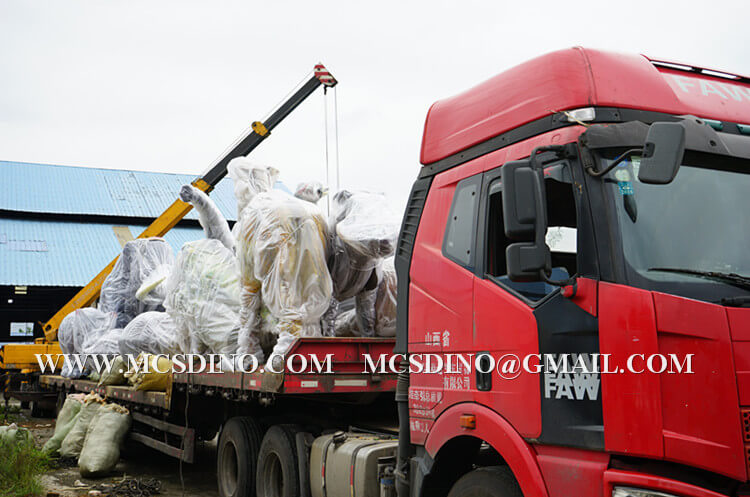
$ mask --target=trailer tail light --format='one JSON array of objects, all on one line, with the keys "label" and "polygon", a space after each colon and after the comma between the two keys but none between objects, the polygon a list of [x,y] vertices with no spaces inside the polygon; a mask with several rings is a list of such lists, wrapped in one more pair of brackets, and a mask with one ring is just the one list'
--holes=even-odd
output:
[{"label": "trailer tail light", "polygon": [[460,418],[460,425],[462,428],[471,429],[475,429],[476,427],[476,420],[475,415],[470,415],[466,414],[468,415],[461,415]]}]

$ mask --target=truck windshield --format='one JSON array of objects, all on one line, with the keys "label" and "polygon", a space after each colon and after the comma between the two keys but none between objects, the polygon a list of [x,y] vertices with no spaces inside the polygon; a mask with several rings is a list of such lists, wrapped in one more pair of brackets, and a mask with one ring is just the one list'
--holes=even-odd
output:
[{"label": "truck windshield", "polygon": [[[686,154],[685,162],[672,183],[665,185],[648,185],[637,181],[640,157],[632,157],[606,175],[605,184],[613,204],[625,261],[627,281],[631,285],[719,303],[724,298],[750,294],[750,173],[750,164],[746,161],[719,161],[711,156]],[[606,155],[603,166],[608,165],[615,154]]]}]

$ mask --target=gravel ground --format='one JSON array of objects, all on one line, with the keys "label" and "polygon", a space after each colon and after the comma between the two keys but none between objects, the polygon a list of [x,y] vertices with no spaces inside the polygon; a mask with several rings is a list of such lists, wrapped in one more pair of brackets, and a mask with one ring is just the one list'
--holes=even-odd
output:
[{"label": "gravel ground", "polygon": [[[137,443],[127,442],[115,471],[109,477],[100,479],[87,479],[80,476],[77,467],[61,467],[50,471],[42,477],[42,483],[47,491],[56,493],[63,497],[76,497],[88,494],[89,490],[99,485],[105,485],[120,481],[123,476],[145,480],[155,478],[161,482],[162,488],[160,495],[167,496],[204,497],[217,495],[215,468],[216,447],[215,441],[197,445],[196,450],[196,463],[182,465],[184,489],[180,478],[180,464],[177,460]],[[14,421],[19,425],[30,429],[38,446],[42,446],[53,433],[55,420],[44,418],[31,418],[28,410],[23,410],[18,414],[14,414],[15,419],[8,421]],[[0,425],[7,424],[0,414]],[[5,402],[0,395],[0,405]],[[11,405],[18,405],[18,402],[11,401]]]}]

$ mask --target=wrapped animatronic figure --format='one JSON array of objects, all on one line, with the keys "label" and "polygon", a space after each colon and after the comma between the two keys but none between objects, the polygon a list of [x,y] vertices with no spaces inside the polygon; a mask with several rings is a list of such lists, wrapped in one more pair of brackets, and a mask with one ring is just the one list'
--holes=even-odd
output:
[{"label": "wrapped animatronic figure", "polygon": [[[343,190],[333,196],[328,255],[328,266],[333,282],[333,301],[324,318],[325,334],[330,336],[338,335],[335,324],[338,313],[338,302],[355,297],[356,323],[349,323],[348,328],[358,331],[357,335],[371,337],[376,335],[378,288],[383,286],[382,281],[384,277],[382,265],[383,259],[392,255],[394,251],[399,229],[399,220],[389,209],[384,195],[370,192],[354,192]],[[382,321],[389,319],[384,315]],[[381,293],[386,290],[381,287]]]},{"label": "wrapped animatronic figure", "polygon": [[271,356],[283,356],[297,336],[321,336],[320,319],[329,306],[332,292],[332,284],[326,261],[327,226],[323,215],[316,206],[273,188],[278,172],[272,168],[253,167],[244,157],[233,160],[228,167],[230,177],[235,181],[235,193],[238,203],[239,219],[234,229],[241,276],[241,327],[238,354],[253,354],[260,363],[265,357],[259,339],[262,325],[261,312],[264,306],[276,320],[275,329],[279,336]]},{"label": "wrapped animatronic figure", "polygon": [[102,285],[98,308],[103,312],[115,312],[117,315],[115,327],[123,328],[136,316],[147,311],[161,310],[161,306],[165,297],[163,287],[159,286],[149,292],[141,299],[137,298],[137,294],[144,281],[156,274],[168,275],[174,262],[174,255],[171,247],[163,238],[153,237],[151,238],[139,238],[126,243],[119,258],[111,272],[107,277]]}]

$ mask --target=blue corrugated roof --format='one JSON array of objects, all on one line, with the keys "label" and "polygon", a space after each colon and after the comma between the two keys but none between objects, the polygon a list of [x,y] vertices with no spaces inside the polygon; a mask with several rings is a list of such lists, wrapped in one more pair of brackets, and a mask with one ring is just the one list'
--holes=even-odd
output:
[{"label": "blue corrugated roof", "polygon": [[[21,212],[153,218],[157,217],[177,198],[181,186],[195,180],[194,175],[91,168],[4,161],[0,161],[0,174],[5,184],[0,200],[0,209]],[[221,180],[210,195],[228,221],[237,219],[237,213],[232,180],[228,177]],[[186,218],[197,219],[196,213],[191,211]]]},{"label": "blue corrugated roof", "polygon": [[[0,199],[0,210],[17,212],[9,219],[0,218],[0,285],[55,286],[84,286],[122,251],[112,226],[124,226],[114,218],[110,224],[100,217],[144,218],[142,224],[128,225],[130,231],[135,238],[177,198],[180,187],[195,179],[192,175],[115,170],[0,161],[0,174],[5,183]],[[236,220],[236,202],[233,191],[233,180],[225,177],[210,195],[226,218],[231,221]],[[176,253],[185,242],[204,238],[203,230],[196,226],[179,226],[172,229],[164,236]],[[56,214],[55,221],[39,220],[40,214]],[[282,183],[277,181],[276,188],[290,192]],[[197,219],[195,212],[191,211],[187,217]],[[26,220],[23,213],[35,213]],[[88,220],[77,216],[98,216]]]},{"label": "blue corrugated roof", "polygon": [[[0,285],[79,286],[85,285],[122,251],[113,230],[113,226],[122,226],[116,224],[16,219],[0,219]],[[203,229],[196,227],[174,227],[164,237],[176,252],[185,242],[204,238]],[[134,238],[146,228],[146,224],[128,226]]]}]

